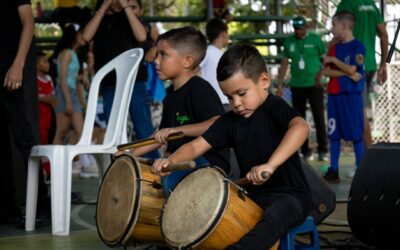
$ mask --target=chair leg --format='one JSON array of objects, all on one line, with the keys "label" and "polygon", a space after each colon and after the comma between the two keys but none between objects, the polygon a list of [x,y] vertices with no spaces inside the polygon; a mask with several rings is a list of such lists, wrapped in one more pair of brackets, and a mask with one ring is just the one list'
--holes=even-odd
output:
[{"label": "chair leg", "polygon": [[56,150],[53,155],[53,159],[50,160],[52,168],[51,177],[51,201],[52,223],[52,235],[69,235],[70,221],[71,197],[72,166],[72,157],[68,156],[66,150]]},{"label": "chair leg", "polygon": [[111,162],[111,156],[108,154],[94,154],[94,155],[99,172],[99,181],[101,185],[102,176],[103,177],[105,173],[105,172],[109,166]]},{"label": "chair leg", "polygon": [[41,157],[29,157],[28,165],[27,180],[27,185],[26,204],[26,208],[25,231],[34,231],[35,229],[36,212],[37,206],[38,187],[39,181],[39,166]]}]

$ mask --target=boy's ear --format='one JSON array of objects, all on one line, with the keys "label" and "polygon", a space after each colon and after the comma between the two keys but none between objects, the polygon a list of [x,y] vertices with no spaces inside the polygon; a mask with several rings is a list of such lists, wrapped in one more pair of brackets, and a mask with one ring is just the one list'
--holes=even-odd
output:
[{"label": "boy's ear", "polygon": [[262,72],[259,78],[259,84],[261,84],[261,87],[267,90],[270,86],[271,81],[270,78],[269,74],[267,72],[263,72],[263,74]]},{"label": "boy's ear", "polygon": [[184,57],[183,64],[184,68],[187,69],[192,68],[192,67],[194,63],[194,57],[192,55],[188,55]]}]

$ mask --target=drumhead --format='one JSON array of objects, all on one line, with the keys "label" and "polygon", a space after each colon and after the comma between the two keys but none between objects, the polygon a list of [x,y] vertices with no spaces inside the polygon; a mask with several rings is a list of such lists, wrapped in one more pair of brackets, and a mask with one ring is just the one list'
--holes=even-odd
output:
[{"label": "drumhead", "polygon": [[224,180],[224,176],[217,168],[203,168],[193,172],[184,178],[177,186],[168,199],[164,206],[161,216],[161,228],[163,236],[167,243],[174,247],[182,247],[182,248],[194,246],[198,244],[206,238],[214,229],[221,218],[226,206],[228,194],[228,185]]},{"label": "drumhead", "polygon": [[134,158],[126,155],[124,155],[117,158],[109,167],[103,179],[99,192],[96,213],[96,220],[98,232],[102,240],[109,245],[113,245],[120,244],[129,230],[131,226],[135,224],[138,216],[138,208],[140,205],[140,186],[137,181],[141,175],[139,164]]}]

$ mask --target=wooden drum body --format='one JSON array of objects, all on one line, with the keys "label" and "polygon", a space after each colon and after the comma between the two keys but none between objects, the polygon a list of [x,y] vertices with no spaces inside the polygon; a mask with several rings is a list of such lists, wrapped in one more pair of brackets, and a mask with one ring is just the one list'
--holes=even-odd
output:
[{"label": "wooden drum body", "polygon": [[160,177],[151,173],[149,165],[139,163],[135,158],[127,155],[122,155],[115,160],[109,167],[105,174],[100,187],[96,212],[96,222],[99,235],[104,243],[110,246],[127,245],[135,243],[150,243],[158,245],[165,244],[160,231],[160,212],[164,202],[164,198],[160,182]]},{"label": "wooden drum body", "polygon": [[179,183],[166,202],[161,213],[161,230],[165,240],[171,247],[182,249],[188,248],[207,249],[224,249],[228,246],[236,242],[256,225],[261,218],[263,213],[262,209],[235,186],[227,180],[223,172],[216,168],[203,168],[193,172],[187,176]]}]

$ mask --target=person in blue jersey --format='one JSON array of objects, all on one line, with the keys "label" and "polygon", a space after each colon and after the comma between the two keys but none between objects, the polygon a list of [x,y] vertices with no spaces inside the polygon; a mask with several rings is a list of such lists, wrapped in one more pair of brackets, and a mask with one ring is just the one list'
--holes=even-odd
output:
[{"label": "person in blue jersey", "polygon": [[333,20],[332,32],[337,43],[333,44],[328,51],[328,55],[324,57],[324,61],[325,67],[322,72],[326,76],[330,77],[328,85],[328,133],[330,141],[330,167],[324,177],[325,180],[330,183],[340,183],[339,172],[340,140],[352,141],[356,158],[356,166],[359,166],[364,150],[363,134],[364,130],[363,120],[364,120],[362,93],[365,85],[364,72],[365,47],[360,40],[354,38],[353,34],[353,30],[355,23],[355,17],[353,13],[346,11],[335,13]]}]

